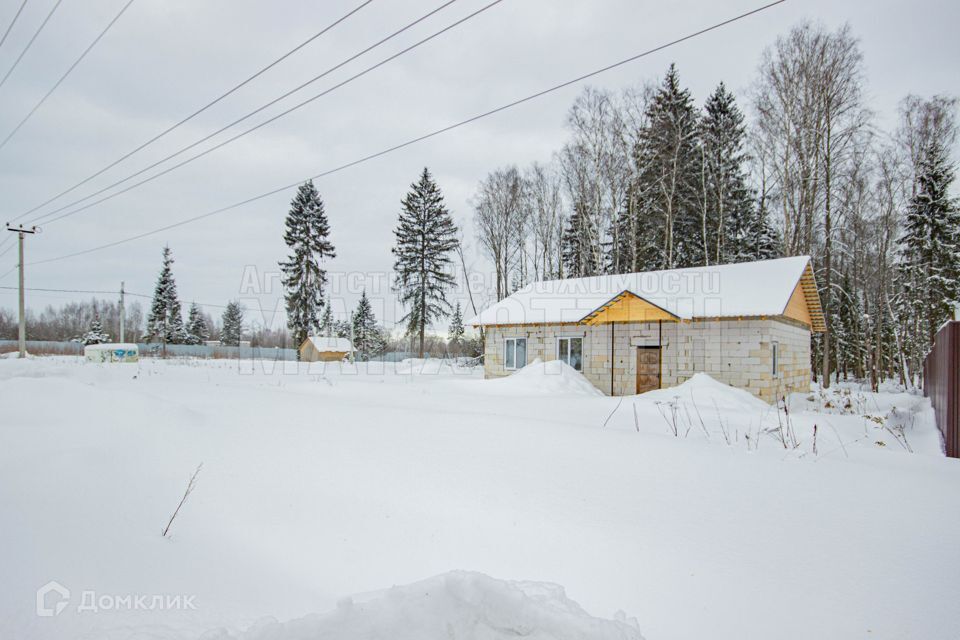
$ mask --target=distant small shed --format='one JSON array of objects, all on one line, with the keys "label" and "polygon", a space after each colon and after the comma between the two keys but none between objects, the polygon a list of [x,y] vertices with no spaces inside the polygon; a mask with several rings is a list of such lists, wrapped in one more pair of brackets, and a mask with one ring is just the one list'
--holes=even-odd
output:
[{"label": "distant small shed", "polygon": [[87,361],[96,362],[109,362],[113,363],[122,362],[137,362],[139,357],[138,348],[136,344],[130,343],[103,343],[99,344],[87,345],[84,348],[84,354]]},{"label": "distant small shed", "polygon": [[337,337],[319,336],[310,336],[303,341],[299,348],[300,360],[309,362],[316,361],[339,361],[346,357],[352,350],[352,345],[349,339]]}]

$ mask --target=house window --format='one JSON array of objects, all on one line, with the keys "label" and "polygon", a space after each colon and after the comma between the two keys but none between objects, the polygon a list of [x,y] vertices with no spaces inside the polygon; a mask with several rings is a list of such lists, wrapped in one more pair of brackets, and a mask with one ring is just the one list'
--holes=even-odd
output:
[{"label": "house window", "polygon": [[526,366],[526,338],[510,338],[505,340],[505,345],[504,364],[506,369],[518,369]]},{"label": "house window", "polygon": [[583,339],[580,337],[563,337],[558,339],[557,344],[557,358],[565,362],[577,371],[582,371],[582,345]]},{"label": "house window", "polygon": [[778,376],[779,372],[779,342],[772,342],[772,372],[773,376]]}]

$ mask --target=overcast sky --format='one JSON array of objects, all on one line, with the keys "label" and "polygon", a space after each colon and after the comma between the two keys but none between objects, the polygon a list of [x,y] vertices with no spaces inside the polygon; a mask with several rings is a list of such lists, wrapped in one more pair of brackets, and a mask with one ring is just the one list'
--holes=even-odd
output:
[{"label": "overcast sky", "polygon": [[[294,113],[153,182],[86,211],[45,226],[41,235],[27,239],[27,264],[124,238],[246,199],[500,105],[758,6],[750,1],[507,0],[431,42]],[[0,206],[7,221],[93,173],[214,98],[358,4],[360,0],[262,2],[250,0],[136,0],[110,32],[0,153]],[[659,78],[672,60],[699,103],[721,79],[736,91],[743,107],[763,49],[803,19],[818,20],[832,28],[849,21],[860,40],[866,63],[869,103],[881,128],[893,126],[898,101],[906,94],[957,94],[960,5],[954,1],[933,2],[790,0],[765,12],[593,79],[590,84],[615,90]],[[374,274],[365,286],[380,286],[378,312],[390,327],[395,314],[379,275],[391,270],[392,233],[402,197],[423,166],[431,168],[467,240],[468,261],[479,270],[486,264],[476,252],[470,200],[480,178],[498,166],[548,160],[565,140],[565,116],[579,85],[317,181],[329,217],[338,257],[326,266],[333,272]],[[281,233],[292,190],[186,226],[73,259],[28,267],[28,287],[117,290],[122,279],[130,292],[152,293],[164,243],[172,247],[181,299],[223,305],[230,298],[254,299],[244,285],[255,271],[274,286],[260,297],[264,308],[272,311],[281,295],[270,276],[286,253]],[[62,205],[138,170],[274,98],[441,4],[442,0],[378,0],[259,79],[157,143],[56,203]],[[65,0],[0,92],[0,140],[22,118],[127,0]],[[488,0],[460,0],[408,32],[242,125],[257,123],[485,5]],[[30,0],[0,53],[1,78],[56,0]],[[337,279],[336,306],[352,306],[363,278]],[[30,293],[27,303],[35,309],[79,297],[74,295]],[[0,29],[5,29],[21,0],[2,0]],[[0,305],[15,308],[15,291],[0,290]],[[14,251],[0,258],[0,275],[16,264]],[[0,284],[16,285],[13,271]]]}]

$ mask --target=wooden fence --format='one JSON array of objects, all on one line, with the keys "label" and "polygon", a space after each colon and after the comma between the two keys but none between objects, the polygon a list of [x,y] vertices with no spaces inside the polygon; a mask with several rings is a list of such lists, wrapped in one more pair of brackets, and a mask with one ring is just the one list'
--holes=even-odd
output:
[{"label": "wooden fence", "polygon": [[936,334],[934,346],[924,361],[924,395],[930,398],[936,413],[937,425],[943,435],[946,456],[960,458],[960,321],[949,321]]}]

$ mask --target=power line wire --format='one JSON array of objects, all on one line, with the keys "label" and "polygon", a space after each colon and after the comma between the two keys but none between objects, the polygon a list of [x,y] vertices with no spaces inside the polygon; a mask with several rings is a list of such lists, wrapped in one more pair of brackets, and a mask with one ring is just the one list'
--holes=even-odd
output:
[{"label": "power line wire", "polygon": [[76,189],[94,179],[191,120],[234,93],[271,69],[284,60],[329,31],[374,1],[366,0],[353,9],[308,38],[304,41],[227,91],[132,150],[93,174],[54,196],[17,216],[13,220],[19,220]]},{"label": "power line wire", "polygon": [[[91,290],[52,288],[25,287],[25,291],[52,293],[77,293],[107,295],[120,295],[120,291],[106,290]],[[124,295],[141,298],[152,299],[152,295],[145,294],[127,291],[123,291]],[[190,302],[202,307],[227,308],[225,305],[219,305],[215,304],[192,301]],[[19,287],[9,286],[0,286],[0,290],[11,291],[17,291]]]},{"label": "power line wire", "polygon": [[[215,308],[226,309],[227,307],[226,305],[222,305],[192,301],[191,300],[191,304],[195,304],[202,307],[211,307]],[[125,291],[125,294],[131,296],[140,298],[151,299],[154,297],[148,294],[136,293]]]},{"label": "power line wire", "polygon": [[62,0],[57,0],[53,7],[43,21],[14,62],[10,69],[7,72],[0,81],[0,87],[2,87],[25,55],[62,2]]},{"label": "power line wire", "polygon": [[4,33],[2,37],[0,37],[0,47],[2,47],[22,12],[27,3],[28,0],[23,0],[20,6]]},{"label": "power line wire", "polygon": [[61,215],[54,216],[59,213],[122,184],[207,141],[333,72],[406,31],[458,0],[448,0],[440,6],[304,83],[212,133],[147,166],[132,174],[82,198],[61,206],[33,219],[33,222],[44,220],[48,223],[70,216],[102,203],[167,174],[249,134],[356,80],[370,72],[420,46],[499,3],[504,0],[496,0],[456,22],[335,85],[285,110],[261,123],[162,171],[121,190]]},{"label": "power line wire", "polygon": [[[25,291],[46,292],[82,293],[99,294],[119,294],[119,291],[99,290],[58,289],[56,288],[39,288],[25,287]],[[18,287],[8,286],[0,286],[0,290],[18,290]]]},{"label": "power line wire", "polygon": [[128,0],[114,17],[81,54],[66,71],[27,114],[0,143],[1,150],[7,143],[33,115],[78,65],[119,19],[133,2],[135,0]]},{"label": "power line wire", "polygon": [[129,237],[80,251],[28,263],[34,265],[59,261],[95,252],[137,240],[182,226],[255,202],[298,186],[306,180],[315,180],[357,165],[436,136],[522,104],[663,50],[746,18],[785,2],[786,0],[775,1],[725,20],[635,55],[493,109],[350,162],[314,175],[221,208],[217,209]]}]

